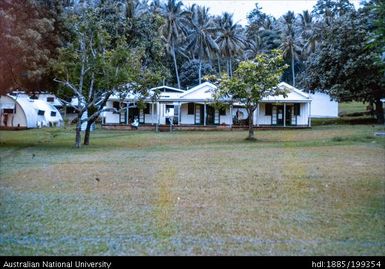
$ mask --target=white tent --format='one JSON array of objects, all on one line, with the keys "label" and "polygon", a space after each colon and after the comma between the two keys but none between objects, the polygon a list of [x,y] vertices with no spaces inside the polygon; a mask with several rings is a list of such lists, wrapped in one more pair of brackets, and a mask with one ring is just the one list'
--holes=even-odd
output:
[{"label": "white tent", "polygon": [[55,126],[59,127],[63,124],[63,119],[60,113],[55,106],[52,105],[42,100],[33,100],[33,105],[36,112],[38,116],[38,127],[48,127]]},{"label": "white tent", "polygon": [[26,94],[22,93],[17,93],[14,95],[0,96],[0,119],[1,117],[0,126],[3,127],[11,127],[34,128],[54,126],[61,126],[63,121],[62,117],[58,110],[54,106],[47,103],[41,100],[31,100]]},{"label": "white tent", "polygon": [[63,103],[59,100],[61,99],[57,98],[54,94],[43,92],[45,93],[38,93],[37,95],[37,99],[41,100],[47,103],[48,104],[52,105],[58,108],[63,106]]}]

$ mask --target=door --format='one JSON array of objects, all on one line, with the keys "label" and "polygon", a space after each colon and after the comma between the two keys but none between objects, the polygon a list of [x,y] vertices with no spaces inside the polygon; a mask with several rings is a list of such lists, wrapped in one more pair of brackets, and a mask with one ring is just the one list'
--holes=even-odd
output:
[{"label": "door", "polygon": [[215,115],[215,111],[214,107],[210,106],[207,106],[206,109],[207,109],[206,113],[207,111],[207,115],[206,124],[209,125],[214,125]]},{"label": "door", "polygon": [[132,108],[129,108],[129,116],[128,116],[130,124],[131,123],[135,121],[133,120],[137,119],[139,122],[139,109],[136,107]]},{"label": "door", "polygon": [[276,120],[276,125],[282,126],[283,124],[284,116],[283,118],[283,113],[284,111],[283,106],[277,106],[276,111],[276,116],[277,122]]},{"label": "door", "polygon": [[292,125],[292,119],[293,107],[291,106],[286,106],[286,126],[288,126]]},{"label": "door", "polygon": [[200,104],[196,104],[195,107],[195,124],[198,125],[203,125],[204,119],[204,106]]},{"label": "door", "polygon": [[174,125],[175,121],[175,109],[174,105],[166,105],[166,110],[165,114],[166,120],[166,125],[170,125],[171,121],[171,117]]}]

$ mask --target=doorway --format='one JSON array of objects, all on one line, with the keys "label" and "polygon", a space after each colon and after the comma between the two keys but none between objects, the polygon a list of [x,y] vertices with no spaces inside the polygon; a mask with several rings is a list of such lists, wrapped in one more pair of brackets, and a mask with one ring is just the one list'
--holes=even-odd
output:
[{"label": "doorway", "polygon": [[207,105],[206,110],[207,108],[207,113],[206,124],[209,125],[213,125],[215,124],[214,119],[215,121],[215,108],[211,106]]},{"label": "doorway", "polygon": [[294,106],[292,105],[286,105],[286,113],[283,105],[276,105],[272,107],[272,125],[281,126],[291,126],[296,124],[294,115]]},{"label": "doorway", "polygon": [[283,119],[284,121],[283,113],[284,109],[283,106],[279,105],[281,106],[276,106],[276,118],[277,120],[276,125],[281,126],[283,126]]}]

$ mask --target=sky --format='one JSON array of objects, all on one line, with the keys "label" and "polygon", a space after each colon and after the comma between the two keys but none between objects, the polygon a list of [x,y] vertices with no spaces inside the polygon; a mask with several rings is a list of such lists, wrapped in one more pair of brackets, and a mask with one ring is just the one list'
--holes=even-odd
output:
[{"label": "sky", "polygon": [[[247,14],[251,12],[255,8],[255,4],[258,3],[264,13],[271,15],[277,18],[284,14],[290,10],[300,14],[304,10],[308,9],[310,12],[318,0],[257,0],[259,1],[253,0],[183,0],[184,5],[187,6],[194,4],[202,5],[210,8],[210,13],[214,15],[220,15],[226,11],[230,13],[234,13],[234,21],[239,23],[243,25],[247,24]],[[350,0],[357,8],[359,5],[359,0]]]}]

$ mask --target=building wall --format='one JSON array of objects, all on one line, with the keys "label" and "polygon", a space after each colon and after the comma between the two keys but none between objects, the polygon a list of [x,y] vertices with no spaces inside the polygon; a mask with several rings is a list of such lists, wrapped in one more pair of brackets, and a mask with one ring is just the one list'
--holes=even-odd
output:
[{"label": "building wall", "polygon": [[[150,112],[147,114],[145,114],[145,124],[156,124],[157,120],[157,111],[159,114],[159,123],[162,125],[166,124],[166,117],[165,113],[166,109],[166,103],[161,103],[160,102],[158,112],[155,104],[154,106],[154,115],[152,115],[152,106],[150,103]],[[242,118],[243,120],[247,119],[248,115],[246,109],[241,107],[233,107],[230,114],[230,109],[228,106],[226,109],[226,115],[219,115],[219,124],[223,124],[230,125],[233,123],[233,119],[237,114],[238,109],[242,113],[243,117]],[[257,110],[254,113],[254,125],[271,125],[271,116],[265,115],[265,104],[261,103],[259,107],[259,114]],[[181,112],[180,119],[181,119],[180,124],[193,125],[195,124],[195,114],[188,115],[188,104],[182,102],[180,112]],[[300,115],[297,116],[297,125],[308,125],[308,108],[309,110],[308,103],[300,103]],[[119,124],[119,114],[115,114],[111,112],[106,112],[104,115],[106,124]],[[108,107],[112,107],[112,102],[109,101],[107,104]]]},{"label": "building wall", "polygon": [[[104,117],[104,124],[120,124],[120,114],[118,113],[108,112],[104,112],[102,116]],[[150,102],[150,110],[149,114],[145,114],[144,116],[145,124],[156,124],[157,120],[157,115],[156,117],[157,111],[157,106],[158,105],[154,104],[154,115],[152,115],[152,105]],[[159,103],[159,116],[160,124],[165,124],[166,120],[165,116],[165,112],[166,104],[161,103],[160,105]],[[113,106],[113,101],[109,101],[105,104],[107,108],[112,108]]]},{"label": "building wall", "polygon": [[[271,125],[271,117],[270,115],[268,116],[265,115],[265,104],[263,103],[262,102],[259,106],[259,114],[257,114],[257,118],[255,122],[255,124],[264,125]],[[258,113],[257,111],[256,113]]]},{"label": "building wall", "polygon": [[[271,116],[269,115],[265,115],[265,103],[261,103],[259,106],[259,115],[256,109],[256,112],[255,110],[254,124],[257,125],[257,124],[262,125],[271,125]],[[300,106],[300,115],[297,115],[297,125],[308,125],[308,103],[301,103]]]},{"label": "building wall", "polygon": [[297,116],[297,125],[308,125],[309,113],[309,103],[301,103],[300,106],[300,114],[301,115]]},{"label": "building wall", "polygon": [[[119,124],[119,114],[111,112],[107,111],[109,112],[104,112],[102,116],[104,117],[104,123],[107,124]],[[113,106],[113,101],[107,101],[106,106],[108,108],[112,108]]]},{"label": "building wall", "polygon": [[224,124],[231,125],[232,123],[232,116],[230,114],[230,109],[228,106],[226,109],[226,115],[220,115],[220,124]]},{"label": "building wall", "polygon": [[[148,105],[150,105],[149,114],[145,114],[145,123],[148,124],[156,124],[157,120],[157,106],[158,105],[154,104],[154,108],[151,103]],[[154,109],[154,111],[152,111],[152,109],[153,107]]]},{"label": "building wall", "polygon": [[159,113],[158,118],[159,116],[159,124],[165,124],[166,120],[165,114],[166,104],[162,103],[159,103],[159,111],[157,108],[157,104],[154,104],[154,112],[152,115],[152,105],[150,102],[150,109],[149,113],[144,115],[145,117],[145,124],[156,124],[157,122],[157,112]]},{"label": "building wall", "polygon": [[193,125],[194,123],[195,116],[194,114],[188,115],[188,104],[186,103],[181,105],[181,124],[189,124]]},{"label": "building wall", "polygon": [[120,119],[119,114],[111,112],[106,112],[105,117],[105,123],[108,124],[118,124],[120,123]]},{"label": "building wall", "polygon": [[311,117],[318,118],[334,118],[338,117],[338,102],[330,100],[330,96],[326,94],[317,92],[318,93],[313,94],[309,94],[312,100],[311,105]]},{"label": "building wall", "polygon": [[[195,123],[195,114],[188,115],[188,105],[189,104],[185,103],[181,105],[181,124],[185,124],[194,125]],[[219,124],[225,124],[229,125],[232,124],[232,118],[230,115],[230,109],[228,108],[226,108],[226,115],[219,115]],[[235,113],[234,110],[233,113]]]}]

